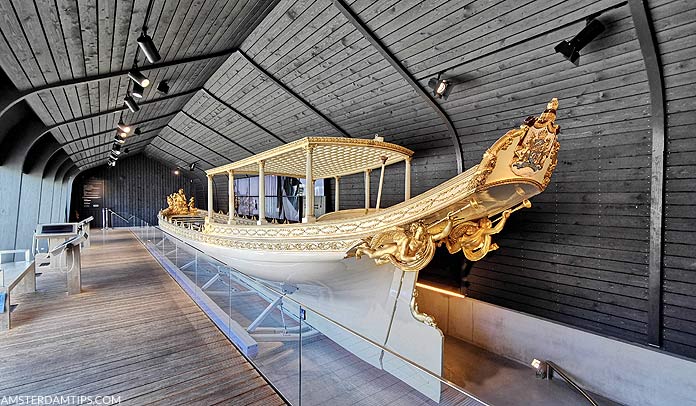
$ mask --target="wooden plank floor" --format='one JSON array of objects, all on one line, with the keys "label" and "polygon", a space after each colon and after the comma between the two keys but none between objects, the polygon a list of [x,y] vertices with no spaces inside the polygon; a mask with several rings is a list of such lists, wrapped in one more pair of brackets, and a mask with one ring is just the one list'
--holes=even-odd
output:
[{"label": "wooden plank floor", "polygon": [[13,296],[13,302],[20,303],[13,315],[13,329],[0,334],[0,396],[118,396],[124,404],[190,404],[280,405],[285,403],[237,350],[159,265],[129,231],[119,230],[104,233],[94,230],[91,248],[83,250],[83,294],[67,297],[65,275],[58,272],[47,273],[37,278],[37,293]]}]

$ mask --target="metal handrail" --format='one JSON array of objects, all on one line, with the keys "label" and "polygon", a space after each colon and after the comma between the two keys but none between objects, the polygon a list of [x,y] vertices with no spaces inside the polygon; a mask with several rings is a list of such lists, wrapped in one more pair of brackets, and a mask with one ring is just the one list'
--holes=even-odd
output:
[{"label": "metal handrail", "polygon": [[[293,302],[298,305],[301,309],[307,309],[338,327],[346,332],[395,357],[420,371],[445,384],[463,395],[475,400],[485,406],[490,406],[490,404],[471,394],[456,384],[412,361],[404,357],[390,349],[355,331],[323,314],[305,306],[295,300],[289,295],[285,295],[286,300]],[[159,230],[168,239],[175,240],[206,257],[221,264],[226,268],[245,276],[262,285],[266,288],[278,295],[284,295],[282,292],[278,292],[275,287],[266,283],[262,280],[255,278],[227,265],[222,261],[179,238],[167,232],[158,226],[150,226]]]},{"label": "metal handrail", "polygon": [[129,216],[131,217],[126,218],[113,210],[108,208],[105,208],[105,209],[109,216],[108,218],[109,222],[106,226],[107,229],[110,225],[113,229],[113,217],[114,215],[121,219],[125,222],[130,225],[131,223],[131,219],[138,218],[134,215]]}]

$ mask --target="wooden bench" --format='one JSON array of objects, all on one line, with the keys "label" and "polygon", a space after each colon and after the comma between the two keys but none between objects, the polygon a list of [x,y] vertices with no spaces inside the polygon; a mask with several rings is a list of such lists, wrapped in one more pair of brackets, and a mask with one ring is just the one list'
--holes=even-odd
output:
[{"label": "wooden bench", "polygon": [[[24,293],[34,292],[36,288],[35,265],[31,259],[29,250],[8,250],[6,251],[0,251],[0,331],[9,330],[11,327],[11,320],[10,316],[11,310],[11,301],[10,296],[11,292]],[[14,257],[17,254],[23,254],[25,261],[2,262],[2,258],[10,256]]]}]

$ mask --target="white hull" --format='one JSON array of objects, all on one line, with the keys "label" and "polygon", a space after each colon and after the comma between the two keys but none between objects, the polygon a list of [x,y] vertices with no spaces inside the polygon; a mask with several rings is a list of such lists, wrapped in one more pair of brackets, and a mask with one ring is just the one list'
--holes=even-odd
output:
[{"label": "white hull", "polygon": [[[298,287],[289,297],[307,309],[307,323],[357,356],[376,367],[386,370],[434,400],[440,400],[440,382],[436,379],[329,322],[329,319],[393,351],[437,375],[442,373],[443,334],[437,327],[427,325],[416,319],[411,312],[411,301],[417,276],[415,272],[404,272],[391,265],[377,265],[370,259],[344,258],[345,253],[317,252],[306,253],[288,252],[273,253],[226,248],[186,238],[175,231],[175,236],[227,265],[252,278],[275,285],[279,288],[282,282]],[[163,224],[166,231],[172,231],[169,224]]]}]

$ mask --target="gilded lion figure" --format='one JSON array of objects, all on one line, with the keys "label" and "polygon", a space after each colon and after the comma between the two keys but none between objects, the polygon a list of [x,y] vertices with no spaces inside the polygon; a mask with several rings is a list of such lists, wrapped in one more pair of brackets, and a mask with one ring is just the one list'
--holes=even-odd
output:
[{"label": "gilded lion figure", "polygon": [[173,193],[167,197],[168,208],[162,211],[162,216],[169,217],[177,215],[196,215],[198,210],[195,206],[195,198],[192,196],[187,202],[187,199],[183,189],[179,189],[177,193]]}]

